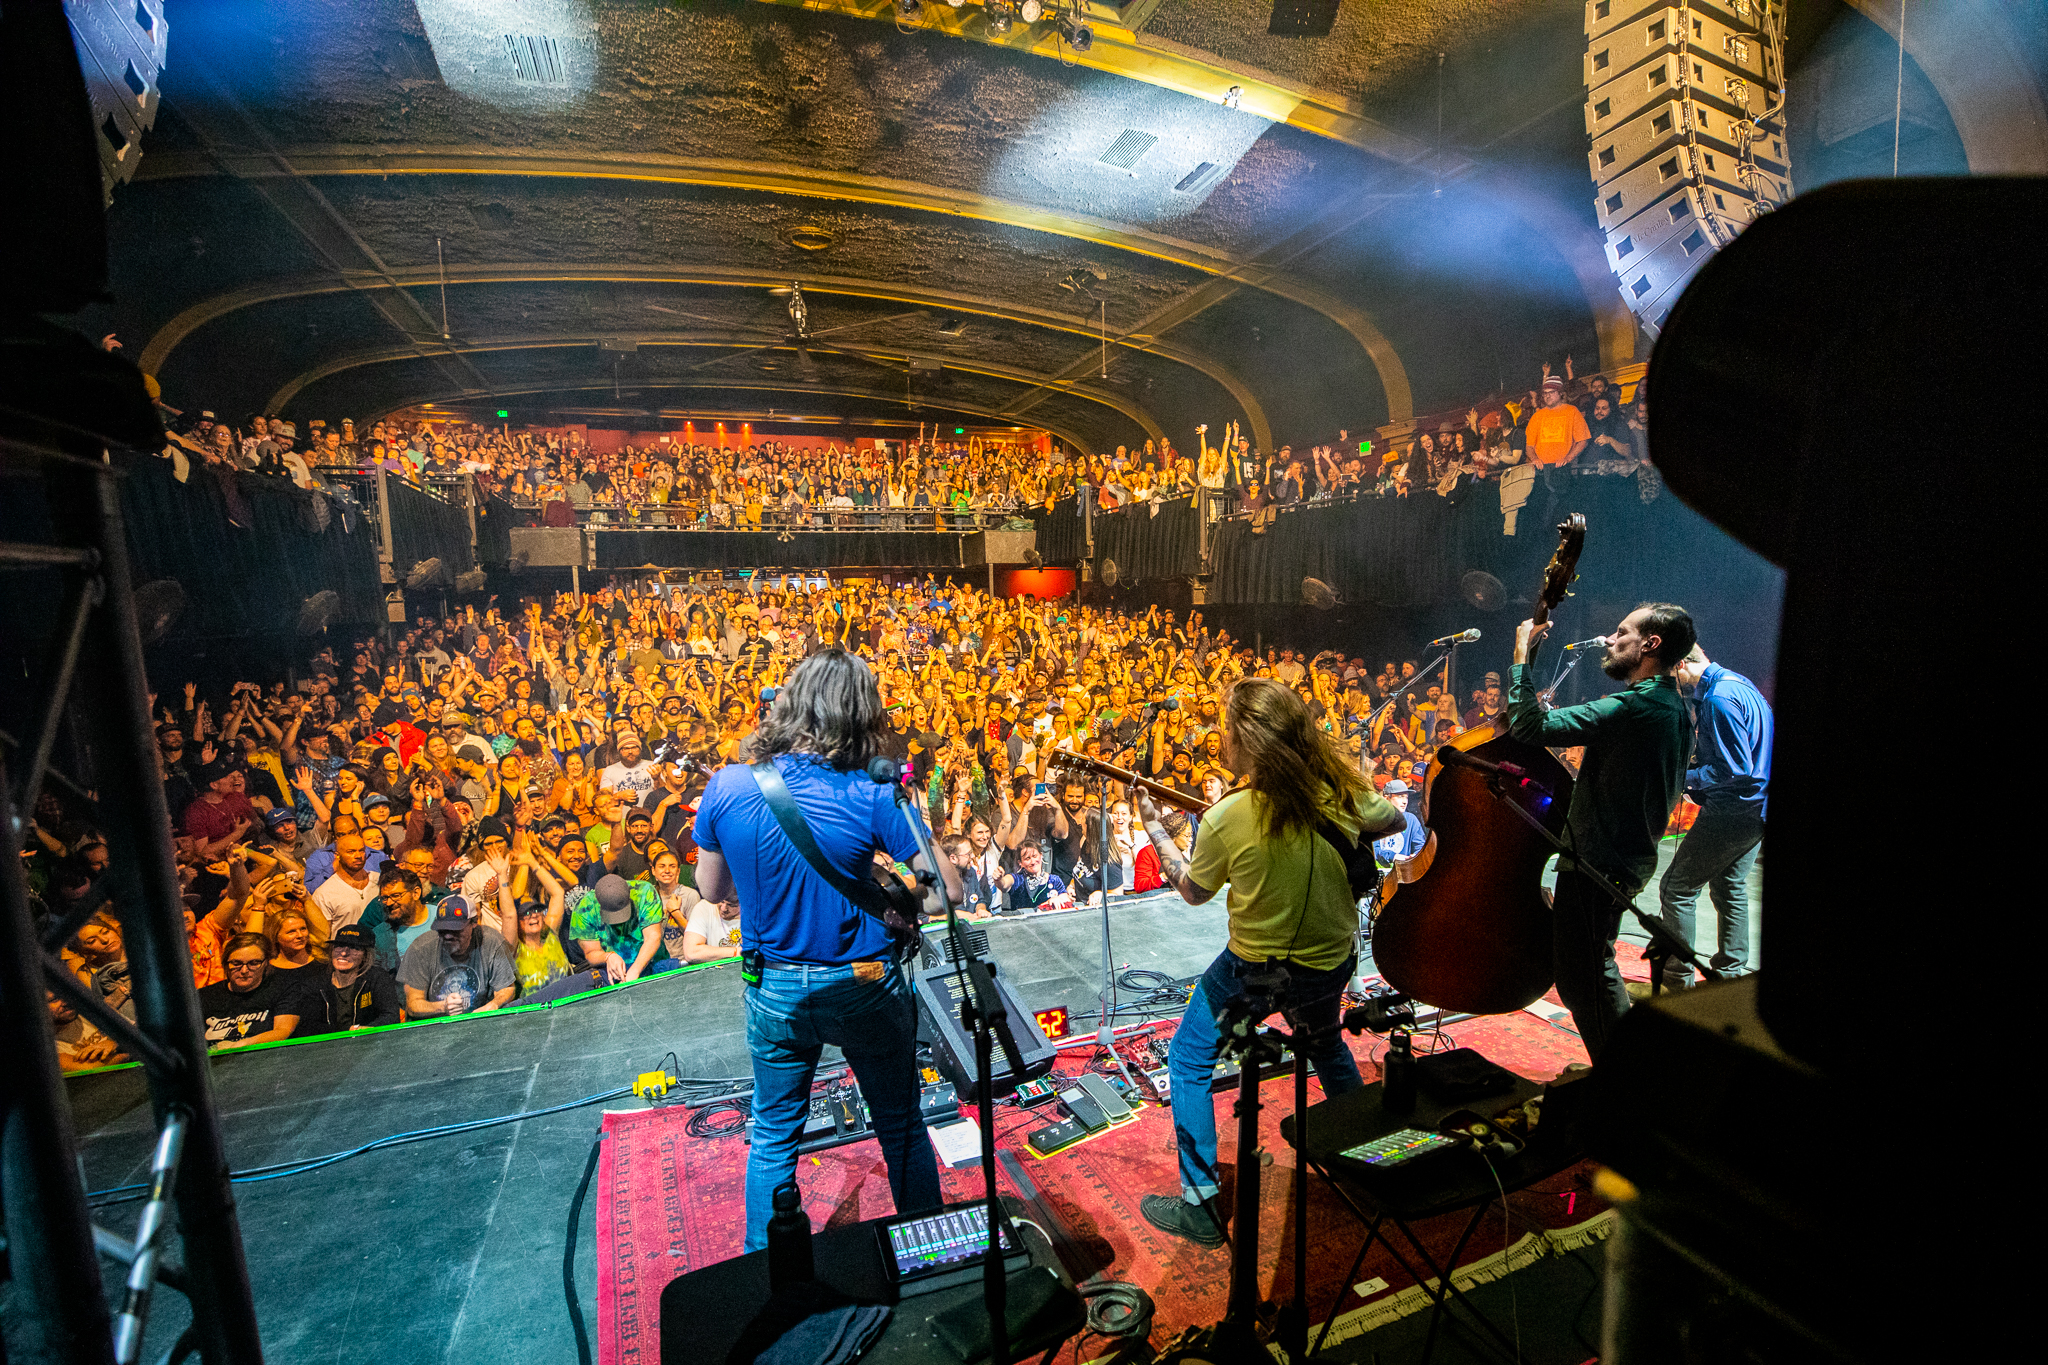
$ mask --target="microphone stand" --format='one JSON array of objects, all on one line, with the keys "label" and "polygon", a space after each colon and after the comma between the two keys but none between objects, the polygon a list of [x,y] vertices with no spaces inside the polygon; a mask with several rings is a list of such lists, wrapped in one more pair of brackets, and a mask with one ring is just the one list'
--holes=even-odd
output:
[{"label": "microphone stand", "polygon": [[909,789],[900,782],[892,784],[895,801],[903,809],[928,869],[918,881],[933,888],[943,909],[957,976],[963,969],[968,981],[961,1000],[963,1023],[975,1031],[977,1078],[977,1114],[980,1130],[988,1243],[984,1263],[984,1301],[989,1320],[992,1365],[1011,1365],[1007,1335],[1007,1288],[1000,1232],[1003,1222],[995,1165],[995,1130],[992,1053],[999,1040],[1014,1079],[1023,1075],[1024,1068],[1001,996],[995,989],[993,964],[967,951],[958,916],[958,908],[947,890],[929,830],[909,798]]},{"label": "microphone stand", "polygon": [[1405,694],[1433,674],[1440,664],[1447,664],[1457,644],[1446,647],[1445,654],[1432,661],[1390,694],[1383,703],[1366,716],[1360,727],[1369,735],[1383,713],[1387,711]]}]

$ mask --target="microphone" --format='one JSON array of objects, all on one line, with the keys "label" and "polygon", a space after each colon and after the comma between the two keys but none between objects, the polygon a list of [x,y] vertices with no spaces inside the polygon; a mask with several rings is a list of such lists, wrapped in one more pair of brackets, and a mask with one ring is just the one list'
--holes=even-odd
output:
[{"label": "microphone", "polygon": [[1481,637],[1481,632],[1475,628],[1471,628],[1460,633],[1440,638],[1429,642],[1429,647],[1440,647],[1459,644],[1477,642]]},{"label": "microphone", "polygon": [[885,756],[877,756],[869,761],[865,770],[870,778],[879,785],[889,786],[898,783],[898,766],[895,761]]},{"label": "microphone", "polygon": [[1564,652],[1570,652],[1595,647],[1605,647],[1608,642],[1606,636],[1597,636],[1586,640],[1570,643],[1564,646]]}]

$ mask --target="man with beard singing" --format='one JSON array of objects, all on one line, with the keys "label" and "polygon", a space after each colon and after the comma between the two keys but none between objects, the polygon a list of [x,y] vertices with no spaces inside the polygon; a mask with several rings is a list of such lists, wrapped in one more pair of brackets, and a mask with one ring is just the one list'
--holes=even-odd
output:
[{"label": "man with beard singing", "polygon": [[1602,670],[1626,688],[1593,702],[1544,712],[1528,667],[1537,642],[1551,625],[1523,621],[1517,631],[1507,708],[1510,732],[1516,740],[1552,747],[1585,746],[1585,755],[1572,796],[1553,902],[1553,956],[1558,990],[1591,1057],[1597,1061],[1628,1002],[1613,952],[1623,907],[1601,884],[1602,880],[1633,898],[1656,870],[1658,844],[1685,780],[1691,725],[1674,676],[1697,640],[1694,625],[1684,608],[1666,603],[1645,603],[1627,615],[1608,639]]}]

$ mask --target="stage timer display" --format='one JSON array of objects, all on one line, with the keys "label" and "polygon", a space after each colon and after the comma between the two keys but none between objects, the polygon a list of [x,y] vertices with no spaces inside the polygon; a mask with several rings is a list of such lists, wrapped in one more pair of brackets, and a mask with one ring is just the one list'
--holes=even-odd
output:
[{"label": "stage timer display", "polygon": [[1034,1012],[1034,1017],[1047,1040],[1056,1041],[1066,1038],[1069,1033],[1069,1013],[1067,1007],[1056,1006]]}]

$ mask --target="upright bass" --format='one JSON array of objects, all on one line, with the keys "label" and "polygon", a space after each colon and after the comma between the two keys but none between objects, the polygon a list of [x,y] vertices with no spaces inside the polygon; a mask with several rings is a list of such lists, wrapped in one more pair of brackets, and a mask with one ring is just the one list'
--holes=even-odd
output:
[{"label": "upright bass", "polygon": [[[1424,845],[1383,880],[1372,932],[1373,956],[1387,983],[1418,1001],[1464,1014],[1507,1013],[1541,998],[1553,985],[1551,909],[1540,879],[1554,845],[1538,830],[1562,836],[1574,777],[1548,749],[1513,739],[1504,716],[1458,735],[1443,747],[1491,767],[1446,763],[1441,750],[1426,770],[1418,815],[1428,830]],[[1574,512],[1559,528],[1560,544],[1547,565],[1532,617],[1540,625],[1566,596],[1584,540],[1585,518]]]}]

